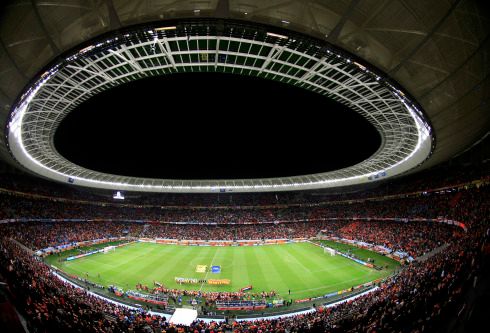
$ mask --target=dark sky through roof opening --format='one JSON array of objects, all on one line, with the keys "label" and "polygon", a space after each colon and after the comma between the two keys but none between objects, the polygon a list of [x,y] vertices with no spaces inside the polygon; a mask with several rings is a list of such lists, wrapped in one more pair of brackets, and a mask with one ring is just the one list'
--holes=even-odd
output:
[{"label": "dark sky through roof opening", "polygon": [[118,175],[172,179],[222,179],[284,177],[324,172],[351,166],[368,158],[379,148],[381,140],[375,128],[359,115],[341,104],[318,94],[280,82],[252,77],[218,73],[187,73],[148,78],[125,84],[99,94],[86,101],[68,115],[62,122],[55,135],[55,146],[59,153],[72,162],[89,169]]}]

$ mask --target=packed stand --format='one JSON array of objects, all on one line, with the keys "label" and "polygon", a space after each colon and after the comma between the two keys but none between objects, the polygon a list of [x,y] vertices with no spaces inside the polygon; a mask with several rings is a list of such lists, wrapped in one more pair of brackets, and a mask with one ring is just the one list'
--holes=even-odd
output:
[{"label": "packed stand", "polygon": [[106,238],[127,236],[132,237],[136,237],[140,235],[143,229],[143,225],[136,223],[112,222],[73,222],[33,222],[11,223],[0,226],[3,237],[13,238],[33,250],[37,250],[53,246],[69,244],[89,240],[94,240]]},{"label": "packed stand", "polygon": [[116,206],[137,205],[147,205],[157,207],[164,206],[227,207],[258,206],[277,206],[311,204],[316,204],[334,201],[357,199],[421,191],[430,191],[445,187],[459,185],[477,179],[490,182],[490,162],[479,166],[462,164],[446,165],[442,166],[406,177],[401,180],[390,180],[371,184],[371,189],[366,189],[366,183],[361,187],[346,188],[339,190],[333,189],[321,190],[314,192],[305,192],[301,191],[272,193],[209,193],[204,195],[196,194],[166,193],[152,194],[128,193],[126,202],[119,202],[112,199],[113,191],[102,191],[98,194],[67,184],[59,184],[27,176],[4,174],[0,174],[0,189],[22,192],[26,194],[47,196],[84,202],[94,202]]},{"label": "packed stand", "polygon": [[[236,322],[232,324],[195,322],[188,327],[175,327],[159,316],[153,316],[141,310],[130,310],[96,298],[82,290],[74,288],[53,277],[46,265],[3,237],[0,243],[0,267],[12,290],[17,297],[16,301],[22,311],[27,315],[29,327],[33,332],[73,331],[94,332],[182,332],[220,331],[251,332],[315,332],[319,331],[340,332],[391,332],[395,331],[412,332],[432,332],[443,331],[446,324],[462,309],[463,295],[474,284],[474,278],[478,272],[483,245],[488,244],[489,188],[467,190],[457,201],[452,203],[450,211],[453,218],[465,221],[469,228],[468,232],[452,239],[449,250],[437,254],[428,261],[410,263],[397,275],[380,284],[379,289],[358,299],[329,308],[319,306],[314,313],[279,319]],[[360,229],[348,224],[336,231],[350,233]]]},{"label": "packed stand", "polygon": [[16,239],[33,250],[35,250],[78,242],[106,238],[127,236],[131,237],[188,240],[253,240],[276,239],[313,238],[320,235],[362,241],[375,245],[383,246],[392,250],[405,252],[414,258],[424,254],[443,244],[452,237],[458,237],[461,233],[460,229],[439,223],[425,222],[365,221],[333,220],[284,223],[267,223],[224,225],[209,225],[154,223],[149,224],[124,222],[37,222],[9,223],[0,226],[3,236]]}]

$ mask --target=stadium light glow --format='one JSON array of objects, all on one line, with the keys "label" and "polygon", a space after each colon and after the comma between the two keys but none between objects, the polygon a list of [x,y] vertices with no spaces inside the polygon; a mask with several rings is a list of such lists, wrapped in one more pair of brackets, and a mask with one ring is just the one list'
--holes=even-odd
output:
[{"label": "stadium light glow", "polygon": [[153,29],[156,31],[161,31],[176,30],[177,27],[175,26],[165,26],[167,27],[161,27]]},{"label": "stadium light glow", "polygon": [[271,37],[274,37],[282,39],[288,39],[288,37],[284,35],[274,33],[270,32],[267,32],[267,35]]},{"label": "stadium light glow", "polygon": [[125,198],[123,194],[122,195],[121,191],[115,191],[117,192],[113,195],[113,199],[120,200],[124,200]]}]

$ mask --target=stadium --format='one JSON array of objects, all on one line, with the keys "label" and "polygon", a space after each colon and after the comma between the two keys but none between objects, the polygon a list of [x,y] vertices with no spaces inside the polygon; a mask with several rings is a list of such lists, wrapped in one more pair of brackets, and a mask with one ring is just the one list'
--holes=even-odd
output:
[{"label": "stadium", "polygon": [[490,162],[489,51],[490,19],[484,4],[474,0],[402,1],[213,0],[193,1],[147,0],[41,1],[14,0],[0,4],[0,289],[0,325],[8,332],[481,332],[488,311],[489,271]]}]

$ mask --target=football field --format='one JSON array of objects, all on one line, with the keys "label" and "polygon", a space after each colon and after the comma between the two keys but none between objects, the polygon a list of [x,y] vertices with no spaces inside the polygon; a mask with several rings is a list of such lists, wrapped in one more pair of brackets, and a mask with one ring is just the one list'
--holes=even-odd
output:
[{"label": "football field", "polygon": [[[323,249],[310,243],[296,243],[280,245],[229,247],[205,247],[157,244],[153,243],[135,243],[118,248],[106,254],[100,253],[70,261],[51,262],[65,272],[84,278],[105,286],[114,285],[126,290],[135,288],[138,283],[153,287],[153,281],[157,281],[168,288],[209,291],[235,291],[252,284],[254,292],[275,290],[280,297],[298,299],[322,295],[354,286],[390,275],[396,265],[393,260],[368,251],[366,255],[375,258],[378,264],[386,263],[388,267],[382,270],[377,270],[363,266],[339,255],[333,256],[324,253]],[[202,279],[228,279],[232,282],[228,285],[211,285],[203,283],[193,284],[177,284],[175,277]],[[213,266],[220,266],[220,273],[212,273],[209,269],[199,273],[198,265]]]}]

